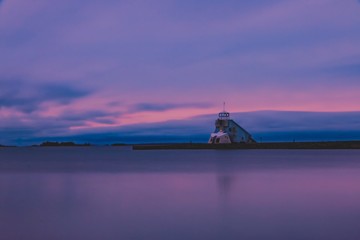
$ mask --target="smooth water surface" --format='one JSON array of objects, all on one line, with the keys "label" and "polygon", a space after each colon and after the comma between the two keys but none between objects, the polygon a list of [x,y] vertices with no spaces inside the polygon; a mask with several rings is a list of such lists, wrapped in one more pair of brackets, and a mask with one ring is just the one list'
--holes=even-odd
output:
[{"label": "smooth water surface", "polygon": [[61,148],[12,148],[0,149],[0,240],[37,239],[115,239],[277,239],[330,239],[355,240],[360,239],[360,151],[355,150],[199,150],[133,151],[129,148],[115,147]]}]

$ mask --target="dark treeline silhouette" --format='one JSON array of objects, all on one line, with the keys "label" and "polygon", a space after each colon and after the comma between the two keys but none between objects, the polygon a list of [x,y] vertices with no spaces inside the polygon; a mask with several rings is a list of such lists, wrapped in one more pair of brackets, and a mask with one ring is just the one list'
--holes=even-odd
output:
[{"label": "dark treeline silhouette", "polygon": [[122,143],[114,143],[110,145],[113,146],[126,146],[130,144]]},{"label": "dark treeline silhouette", "polygon": [[3,145],[0,144],[0,148],[14,147],[16,146]]},{"label": "dark treeline silhouette", "polygon": [[44,147],[49,146],[91,146],[91,144],[87,143],[81,144],[77,144],[73,142],[51,142],[47,141],[42,143],[38,146]]}]

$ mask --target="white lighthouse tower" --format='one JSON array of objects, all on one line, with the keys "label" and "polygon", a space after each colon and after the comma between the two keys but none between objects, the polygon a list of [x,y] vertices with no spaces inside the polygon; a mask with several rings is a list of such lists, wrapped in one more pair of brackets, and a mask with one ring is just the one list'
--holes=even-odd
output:
[{"label": "white lighthouse tower", "polygon": [[215,122],[215,131],[212,133],[208,142],[210,144],[221,144],[242,143],[254,143],[256,142],[248,132],[233,120],[231,119],[230,118],[230,113],[225,111],[225,102],[224,104],[223,111],[218,114],[218,118]]}]

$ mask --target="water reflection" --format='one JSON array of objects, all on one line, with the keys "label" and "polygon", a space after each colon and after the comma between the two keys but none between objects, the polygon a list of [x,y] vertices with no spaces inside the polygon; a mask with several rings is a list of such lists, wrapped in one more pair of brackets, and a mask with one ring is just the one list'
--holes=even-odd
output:
[{"label": "water reflection", "polygon": [[[52,172],[1,172],[0,177],[0,225],[1,239],[175,239],[346,239],[353,240],[360,238],[360,204],[360,170],[339,157],[337,167],[326,168],[320,167],[289,167],[265,168],[246,165],[241,169],[235,155],[226,159],[215,156],[210,162],[202,160],[192,163],[185,161],[185,165],[178,161],[173,161],[180,171],[169,165],[164,169],[158,165],[156,170],[134,171]],[[141,165],[151,170],[154,166]],[[157,159],[149,153],[149,159]],[[257,160],[258,165],[263,160]]]}]

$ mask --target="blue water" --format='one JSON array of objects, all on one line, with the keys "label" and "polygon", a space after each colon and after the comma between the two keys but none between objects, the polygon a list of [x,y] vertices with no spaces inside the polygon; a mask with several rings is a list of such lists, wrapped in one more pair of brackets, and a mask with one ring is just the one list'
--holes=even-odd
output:
[{"label": "blue water", "polygon": [[0,240],[35,239],[218,239],[330,239],[355,240],[360,239],[360,150],[198,150],[134,151],[126,147],[90,147],[88,148],[12,148],[0,149]]}]

